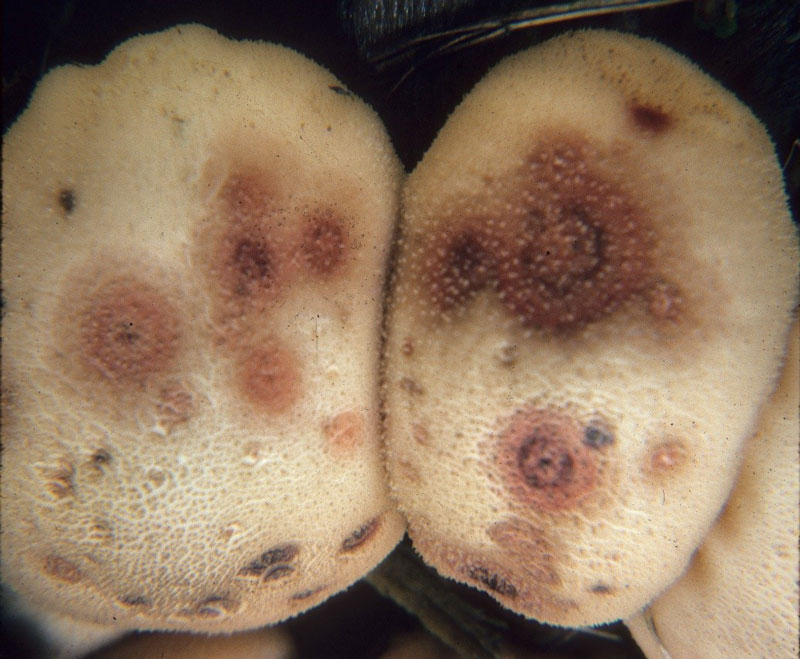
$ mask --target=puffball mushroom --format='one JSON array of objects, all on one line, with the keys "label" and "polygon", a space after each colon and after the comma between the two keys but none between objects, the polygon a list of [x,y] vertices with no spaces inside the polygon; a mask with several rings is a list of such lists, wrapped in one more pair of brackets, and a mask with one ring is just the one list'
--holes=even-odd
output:
[{"label": "puffball mushroom", "polygon": [[686,573],[650,606],[627,622],[635,639],[650,659],[693,657],[701,650],[704,657],[756,656],[763,657],[796,657],[798,653],[798,497],[800,493],[798,454],[800,387],[800,331],[795,323],[782,379],[762,413],[758,432],[746,443],[743,463],[734,489],[721,515],[694,556]]},{"label": "puffball mushroom", "polygon": [[759,407],[777,374],[797,293],[797,237],[791,221],[772,144],[760,122],[734,97],[681,56],[656,43],[620,33],[587,31],[567,34],[502,62],[461,102],[405,184],[398,257],[388,314],[384,372],[388,468],[392,491],[408,521],[410,535],[421,556],[443,574],[482,589],[514,611],[551,624],[569,626],[597,624],[632,615],[678,577],[712,523],[734,482],[741,442],[753,432]]},{"label": "puffball mushroom", "polygon": [[324,69],[285,47],[253,42],[232,42],[203,26],[187,25],[124,42],[99,67],[61,67],[43,78],[29,107],[4,138],[3,234],[4,328],[3,378],[2,578],[52,630],[63,620],[68,635],[82,628],[187,630],[214,633],[247,629],[282,620],[315,605],[356,580],[384,557],[403,535],[404,523],[389,502],[378,444],[378,378],[382,288],[402,171],[378,117]]}]

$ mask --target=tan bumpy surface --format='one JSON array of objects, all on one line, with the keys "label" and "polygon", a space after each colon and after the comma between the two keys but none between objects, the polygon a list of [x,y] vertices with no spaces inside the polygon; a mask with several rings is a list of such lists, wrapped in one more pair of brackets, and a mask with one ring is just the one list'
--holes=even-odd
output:
[{"label": "tan bumpy surface", "polygon": [[749,109],[681,56],[656,43],[622,34],[600,31],[571,33],[503,61],[459,105],[405,185],[399,253],[388,315],[384,375],[388,465],[392,490],[409,523],[409,533],[423,558],[446,575],[485,590],[514,611],[553,624],[571,626],[600,623],[628,616],[642,607],[681,573],[723,504],[734,482],[742,441],[753,433],[759,408],[777,378],[797,290],[797,237],[791,222],[772,143]]},{"label": "tan bumpy surface", "polygon": [[800,326],[795,323],[782,379],[762,414],[758,432],[746,444],[743,464],[734,489],[720,517],[694,556],[687,572],[646,610],[627,622],[634,637],[649,659],[708,657],[759,657],[792,658],[798,656],[798,497],[800,493],[798,458],[800,387]]},{"label": "tan bumpy surface", "polygon": [[4,138],[3,161],[3,377],[2,578],[31,608],[63,630],[98,623],[119,630],[138,628],[226,632],[275,622],[313,606],[356,580],[384,557],[402,536],[404,524],[389,502],[378,444],[378,382],[381,299],[402,171],[378,117],[325,70],[286,48],[262,43],[233,42],[202,26],[183,26],[123,43],[98,67],[61,67],[43,78],[29,107]]}]

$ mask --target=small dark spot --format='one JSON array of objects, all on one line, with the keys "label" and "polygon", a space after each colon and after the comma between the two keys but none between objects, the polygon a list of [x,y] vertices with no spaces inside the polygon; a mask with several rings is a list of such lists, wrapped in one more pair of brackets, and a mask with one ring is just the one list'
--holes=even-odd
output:
[{"label": "small dark spot", "polygon": [[117,600],[121,605],[129,607],[145,607],[150,606],[151,602],[148,598],[142,595],[126,595],[121,597]]},{"label": "small dark spot", "polygon": [[278,565],[271,568],[266,571],[263,578],[264,581],[274,581],[288,576],[295,571],[291,565]]},{"label": "small dark spot", "polygon": [[196,615],[203,617],[218,617],[239,607],[236,601],[223,596],[214,595],[207,598],[199,603],[196,609]]},{"label": "small dark spot", "polygon": [[111,455],[107,451],[103,449],[99,449],[93,453],[92,458],[92,463],[99,468],[101,468],[111,462]]},{"label": "small dark spot", "polygon": [[66,497],[74,495],[74,482],[75,470],[73,465],[65,459],[61,459],[52,467],[41,469],[42,474],[47,480],[47,490],[57,499],[62,499]]},{"label": "small dark spot", "polygon": [[593,425],[590,425],[586,427],[583,440],[585,444],[593,448],[600,448],[611,444],[615,440],[612,434],[604,429]]},{"label": "small dark spot", "polygon": [[635,124],[640,128],[654,134],[662,133],[672,125],[673,121],[672,117],[665,112],[661,108],[638,104],[633,104],[630,109],[631,115]]},{"label": "small dark spot", "polygon": [[505,579],[481,566],[471,566],[466,568],[466,573],[469,578],[494,592],[507,597],[514,598],[517,596],[517,589],[512,583]]},{"label": "small dark spot", "polygon": [[339,95],[346,96],[351,96],[354,94],[350,90],[340,85],[329,85],[329,89]]},{"label": "small dark spot", "polygon": [[594,585],[590,588],[591,592],[597,594],[610,594],[612,590],[610,586],[600,583]]},{"label": "small dark spot", "polygon": [[298,601],[307,599],[316,594],[324,590],[325,586],[321,586],[319,587],[300,591],[296,593],[291,596],[291,600]]},{"label": "small dark spot", "polygon": [[59,204],[68,215],[74,211],[76,204],[76,197],[74,191],[71,189],[64,189],[59,192],[58,199]]},{"label": "small dark spot", "polygon": [[341,552],[350,552],[355,550],[367,543],[377,532],[380,526],[381,519],[377,517],[368,521],[351,534],[342,542]]},{"label": "small dark spot", "polygon": [[402,344],[401,349],[401,353],[406,357],[411,357],[414,352],[414,340],[410,337],[406,337]]},{"label": "small dark spot", "polygon": [[424,389],[417,381],[410,377],[407,376],[400,379],[400,386],[410,394],[415,395],[421,395],[424,393]]}]

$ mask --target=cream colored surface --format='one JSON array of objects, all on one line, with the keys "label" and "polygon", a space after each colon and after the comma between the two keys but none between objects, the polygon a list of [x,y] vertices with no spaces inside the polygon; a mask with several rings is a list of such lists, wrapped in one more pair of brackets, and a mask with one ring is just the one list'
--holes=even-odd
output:
[{"label": "cream colored surface", "polygon": [[[329,73],[298,54],[276,45],[229,41],[205,27],[190,25],[126,41],[98,67],[61,67],[43,78],[29,107],[4,138],[3,161],[3,382],[2,575],[37,611],[116,629],[160,629],[226,632],[264,625],[299,613],[352,583],[384,557],[401,537],[404,524],[389,502],[379,453],[377,382],[381,294],[402,171],[379,119]],[[317,246],[319,219],[333,217],[342,235]],[[143,346],[140,361],[109,357],[124,341]],[[262,282],[274,262],[282,264],[275,289]],[[331,244],[339,261],[328,271],[323,264]],[[248,242],[271,245],[268,261]],[[86,350],[93,339],[106,352],[97,357]],[[139,324],[125,335],[128,311]]]},{"label": "cream colored surface", "polygon": [[800,391],[800,327],[795,323],[781,381],[762,413],[758,431],[745,445],[743,463],[734,489],[718,520],[694,556],[686,573],[650,606],[626,623],[649,659],[740,656],[789,658],[798,656],[798,499],[800,492],[798,454]]},{"label": "cream colored surface", "polygon": [[[763,127],[746,107],[681,56],[653,42],[611,32],[577,32],[507,59],[486,76],[457,108],[405,185],[401,245],[389,312],[384,380],[387,414],[387,459],[392,490],[409,523],[409,533],[424,559],[446,575],[484,589],[514,611],[552,624],[572,626],[600,623],[631,615],[678,577],[715,518],[734,481],[742,443],[754,430],[759,407],[774,383],[797,293],[797,237],[789,216],[773,146]],[[654,282],[586,321],[541,326],[509,311],[491,274],[462,303],[436,305],[443,293],[478,282],[455,266],[446,288],[424,268],[446,253],[431,242],[465,231],[497,231],[495,268],[514,265],[509,247],[497,246],[510,227],[540,202],[530,162],[565,143],[573,151],[563,171],[546,184],[557,190],[568,180],[604,182],[596,199],[549,199],[564,214],[578,217],[609,188],[615,192],[606,221],[613,222],[618,197],[650,233],[652,248],[641,278]],[[511,473],[503,439],[513,428],[521,439],[525,415],[547,418],[571,438],[563,492],[555,485],[549,499]],[[468,265],[476,260],[474,246],[452,258]],[[561,458],[546,455],[538,465],[546,470]],[[583,436],[611,440],[593,448]],[[658,290],[678,290],[659,299]]]}]

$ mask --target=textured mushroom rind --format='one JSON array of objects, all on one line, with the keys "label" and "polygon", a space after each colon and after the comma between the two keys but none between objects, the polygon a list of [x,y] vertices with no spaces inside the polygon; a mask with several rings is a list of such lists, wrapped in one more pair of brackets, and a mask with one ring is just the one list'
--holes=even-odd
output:
[{"label": "textured mushroom rind", "polygon": [[306,59],[280,46],[230,41],[202,26],[185,26],[125,42],[97,67],[58,68],[42,80],[29,107],[4,138],[3,271],[4,288],[2,577],[41,618],[126,629],[161,629],[227,632],[276,622],[316,604],[351,583],[378,562],[402,536],[404,524],[389,502],[378,445],[378,363],[383,280],[397,207],[401,169],[377,116],[356,98],[335,93],[336,78]]},{"label": "textured mushroom rind", "polygon": [[747,441],[737,481],[723,510],[701,546],[697,549],[686,573],[643,612],[626,621],[635,639],[649,658],[662,657],[665,649],[673,659],[695,656],[699,646],[707,657],[752,656],[791,657],[798,655],[799,557],[798,549],[800,478],[798,455],[800,388],[800,324],[793,328],[782,377],[761,415],[757,433]]},{"label": "textured mushroom rind", "polygon": [[[398,250],[389,303],[383,378],[389,481],[420,554],[444,574],[480,587],[517,612],[557,625],[598,624],[631,615],[678,576],[710,526],[732,485],[741,443],[751,432],[779,365],[797,293],[798,239],[790,218],[772,143],[758,120],[730,94],[679,55],[655,43],[624,34],[592,31],[567,34],[502,62],[462,101],[405,184]],[[519,567],[541,565],[535,575]]]}]

